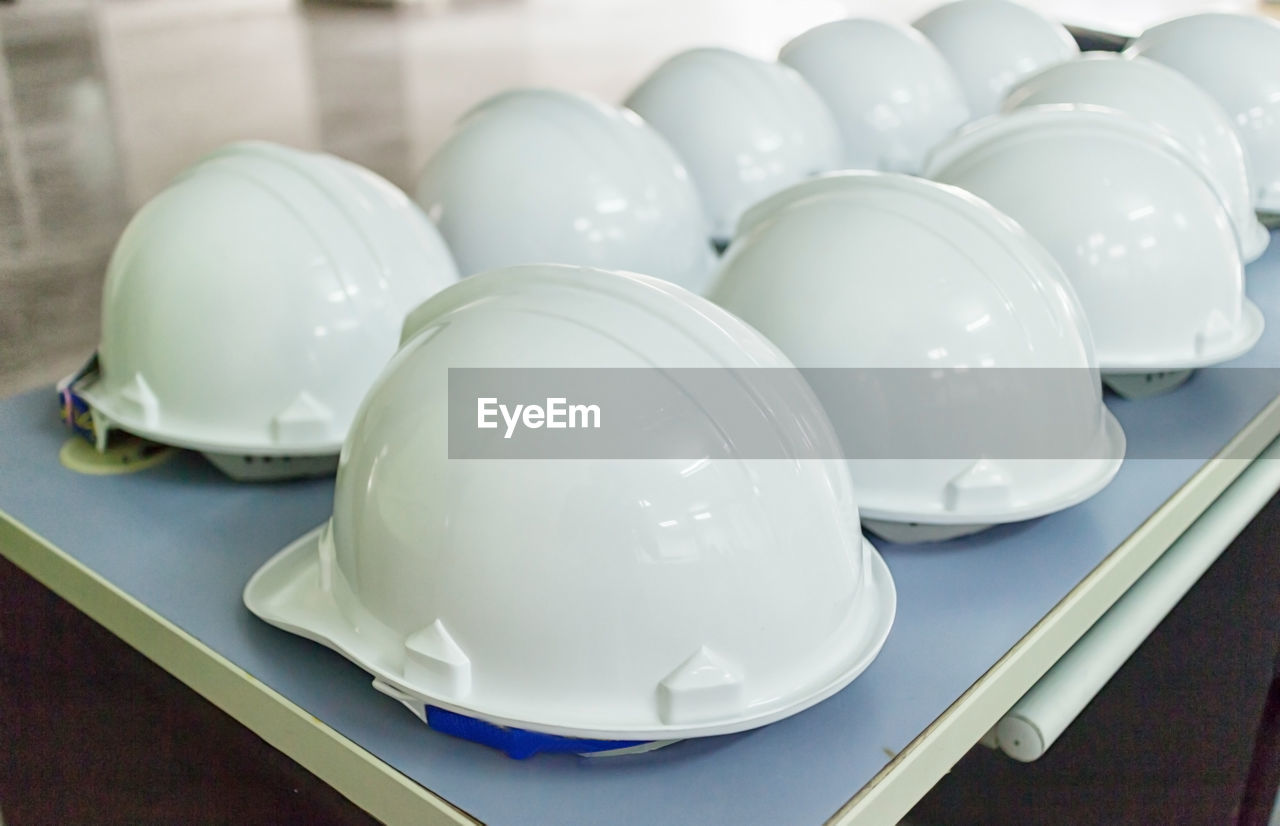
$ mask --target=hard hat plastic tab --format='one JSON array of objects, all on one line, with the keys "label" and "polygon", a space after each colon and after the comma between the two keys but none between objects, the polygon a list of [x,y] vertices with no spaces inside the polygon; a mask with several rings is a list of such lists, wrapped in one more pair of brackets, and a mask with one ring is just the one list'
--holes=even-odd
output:
[{"label": "hard hat plastic tab", "polygon": [[1208,319],[1196,335],[1195,348],[1197,355],[1206,355],[1229,346],[1236,335],[1237,325],[1233,323],[1219,310],[1215,309],[1210,312]]},{"label": "hard hat plastic tab", "polygon": [[332,418],[332,412],[308,393],[303,391],[283,410],[271,420],[272,436],[279,444],[307,443],[325,440]]},{"label": "hard hat plastic tab", "polygon": [[141,373],[135,373],[131,379],[123,385],[119,392],[120,411],[125,415],[134,417],[140,420],[145,427],[154,427],[159,417],[159,403],[155,395]]},{"label": "hard hat plastic tab", "polygon": [[471,662],[438,618],[431,625],[412,635],[405,642],[406,658],[404,675],[406,680],[423,691],[443,696],[460,698],[468,694],[471,688]]},{"label": "hard hat plastic tab", "polygon": [[658,687],[659,713],[664,721],[671,724],[698,722],[722,716],[728,711],[740,711],[744,703],[743,681],[736,669],[704,645],[663,680]]},{"label": "hard hat plastic tab", "polygon": [[947,510],[964,511],[998,510],[1006,508],[1011,504],[1013,480],[1010,474],[997,463],[987,459],[977,461],[963,472],[947,482],[945,498]]}]

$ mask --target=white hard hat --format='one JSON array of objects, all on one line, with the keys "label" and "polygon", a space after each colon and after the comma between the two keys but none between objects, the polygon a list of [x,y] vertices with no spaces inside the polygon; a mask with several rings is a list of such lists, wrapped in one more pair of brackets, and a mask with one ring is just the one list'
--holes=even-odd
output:
[{"label": "white hard hat", "polygon": [[[745,392],[761,434],[802,448],[795,460],[709,459],[450,459],[450,368],[470,367],[655,369],[706,368],[723,372],[792,366],[762,335],[710,303],[659,279],[583,268],[542,265],[505,268],[465,279],[416,310],[406,324],[406,343],[366,399],[342,454],[330,523],[276,555],[247,583],[244,602],[261,619],[334,648],[375,676],[377,685],[433,725],[501,746],[516,757],[541,749],[599,751],[646,741],[712,735],[757,727],[797,712],[841,689],[870,663],[885,639],[895,610],[894,588],[887,567],[859,531],[858,512],[847,470],[835,456],[835,434],[809,388],[767,403]],[[739,435],[705,418],[693,426],[733,445]]]},{"label": "white hard hat", "polygon": [[1248,351],[1260,337],[1264,321],[1257,307],[1245,298],[1243,269],[1230,217],[1212,184],[1190,154],[1166,132],[1114,110],[1064,105],[1027,108],[976,125],[934,151],[926,172],[929,177],[967,189],[1008,214],[1049,249],[1069,276],[1088,316],[1103,373],[1143,374],[1191,369],[1228,360]]},{"label": "white hard hat", "polygon": [[[884,173],[852,172],[822,177],[780,193],[747,212],[724,259],[709,296],[765,334],[813,378],[849,459],[864,525],[887,538],[903,541],[949,538],[996,524],[1044,515],[1082,501],[1106,485],[1119,468],[1124,452],[1124,433],[1102,403],[1099,375],[1087,323],[1063,272],[1044,249],[1012,221],[969,194],[918,178]],[[1005,440],[1006,430],[1028,434],[1031,439]]]},{"label": "white hard hat", "polygon": [[846,167],[917,173],[928,150],[969,119],[969,111],[957,78],[940,53],[921,34],[908,26],[871,19],[845,19],[821,25],[796,37],[781,49],[779,61],[797,70],[817,90],[834,113],[843,138]]},{"label": "white hard hat", "polygon": [[90,406],[100,442],[113,427],[165,444],[202,451],[233,476],[287,476],[332,466],[361,398],[397,347],[399,330],[408,311],[458,278],[448,250],[431,224],[403,193],[373,173],[337,158],[258,142],[230,144],[188,168],[135,215],[116,246],[105,279],[98,367],[72,387]]},{"label": "white hard hat", "polygon": [[980,118],[997,112],[1008,89],[1024,77],[1052,64],[1071,59],[1079,54],[1078,46],[1064,26],[1023,5],[1007,0],[956,0],[933,9],[915,22],[914,26],[933,42],[952,66],[961,81],[973,118]]},{"label": "white hard hat", "polygon": [[1139,56],[1158,61],[1181,72],[1212,95],[1231,117],[1249,156],[1255,179],[1254,204],[1260,212],[1280,213],[1280,22],[1259,16],[1218,13],[1201,13],[1162,23],[1147,30],[1125,52],[1125,56]]},{"label": "white hard hat", "polygon": [[633,113],[575,94],[550,89],[522,89],[500,93],[475,107],[458,122],[452,134],[427,163],[414,196],[449,243],[463,276],[498,267],[528,263],[559,263],[641,272],[663,278],[698,292],[706,283],[715,259],[707,216],[685,167],[665,140]]},{"label": "white hard hat", "polygon": [[842,163],[840,136],[831,112],[812,88],[791,68],[720,48],[697,48],[680,53],[661,64],[624,102],[667,139],[685,163],[709,214],[714,239],[727,241],[740,214],[752,204],[774,192],[807,177],[841,167]]},{"label": "white hard hat", "polygon": [[1057,64],[1029,77],[1013,88],[1003,104],[1004,111],[1044,104],[1093,104],[1120,110],[1168,131],[1199,160],[1211,177],[1231,215],[1246,263],[1259,258],[1270,242],[1270,234],[1254,214],[1253,197],[1255,188],[1245,152],[1227,114],[1206,92],[1177,71],[1144,58],[1125,59],[1112,53],[1091,53],[1071,61]]}]

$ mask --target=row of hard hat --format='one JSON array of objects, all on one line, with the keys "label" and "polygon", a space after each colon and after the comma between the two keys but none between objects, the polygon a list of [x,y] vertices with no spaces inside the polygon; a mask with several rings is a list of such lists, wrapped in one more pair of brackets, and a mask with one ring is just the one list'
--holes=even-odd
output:
[{"label": "row of hard hat", "polygon": [[[914,28],[871,20],[844,20],[813,28],[784,47],[776,64],[719,49],[694,49],[668,60],[639,85],[625,102],[667,141],[666,145],[625,111],[547,90],[505,93],[472,111],[427,166],[416,194],[449,242],[464,274],[519,262],[548,260],[646,272],[704,293],[717,266],[703,243],[708,234],[719,246],[746,235],[742,213],[774,192],[835,168],[914,172],[971,191],[1012,217],[1049,249],[1066,271],[1086,311],[1108,383],[1124,394],[1145,394],[1176,386],[1191,368],[1234,358],[1258,340],[1262,320],[1244,298],[1241,265],[1262,255],[1270,238],[1254,211],[1280,210],[1280,86],[1269,66],[1280,68],[1280,25],[1262,18],[1203,14],[1156,26],[1123,55],[1079,56],[1065,28],[1007,0],[961,0],[927,13]],[[790,267],[809,273],[815,248],[793,250]],[[770,319],[744,313],[745,319],[773,335]]]},{"label": "row of hard hat", "polygon": [[[727,204],[719,225],[737,225],[739,239],[709,289],[715,263],[690,177],[665,140],[627,112],[559,91],[508,92],[473,110],[428,165],[417,194],[466,275],[496,265],[546,261],[640,271],[710,293],[781,344],[802,365],[916,364],[918,342],[870,351],[840,331],[845,348],[803,346],[822,326],[807,319],[854,283],[839,271],[849,262],[910,271],[918,225],[891,247],[876,227],[894,219],[891,210],[845,218],[866,240],[836,221],[829,230],[787,229],[761,217],[771,209],[816,210],[808,201],[867,185],[846,174],[793,183],[832,162],[834,141],[822,138],[827,108],[794,71],[724,51],[696,49],[662,65],[630,98],[680,149],[708,203]],[[228,148],[193,167],[136,217],[113,258],[104,306],[103,378],[88,389],[103,435],[111,425],[207,452],[235,473],[250,472],[246,457],[283,454],[296,458],[335,455],[363,390],[388,357],[405,310],[457,278],[438,233],[386,182],[342,162],[260,145]],[[1209,97],[1184,76],[1148,61],[1099,55],[1057,63],[1022,81],[1005,102],[1010,111],[949,137],[892,141],[932,148],[921,168],[932,178],[960,185],[1003,210],[1052,252],[1084,307],[1101,367],[1120,385],[1125,375],[1184,370],[1236,356],[1256,340],[1262,321],[1243,295],[1240,258],[1258,255],[1269,237],[1251,213],[1248,164],[1229,120]],[[861,106],[861,120],[901,134],[915,129],[909,113],[885,114],[923,83],[891,85],[864,105],[857,99],[882,76],[847,61],[911,53],[892,44],[913,43],[935,84],[952,88],[954,109],[964,109],[954,78],[928,42],[912,29],[873,21],[848,20],[821,26],[789,43],[782,54],[816,78],[852,77],[842,101],[839,83],[818,84],[833,110]],[[948,47],[971,88],[1004,87],[1015,74],[1055,58],[1047,52],[1032,59],[1018,51],[1066,37],[1061,27],[1004,0],[963,0],[930,13],[919,24]],[[226,318],[242,318],[236,344],[252,357],[272,345],[282,363],[305,365],[287,380],[227,357],[224,330],[203,331],[183,310],[210,320],[222,294]],[[966,64],[953,31],[937,22],[957,17],[1011,45],[1000,70]],[[785,301],[744,290],[752,249],[767,243],[787,269]],[[302,304],[292,285],[240,308],[241,296],[261,293],[263,266],[307,277],[311,301]],[[318,293],[309,269],[318,242],[343,285]],[[928,348],[935,367],[944,349],[952,365],[984,363],[964,347]],[[1262,32],[1280,41],[1280,27],[1262,19],[1208,16]],[[789,182],[793,187],[739,222],[742,209]],[[266,218],[286,209],[301,222],[290,234]],[[279,307],[289,304],[299,335],[279,330]],[[872,146],[876,139],[845,129],[845,146]],[[171,261],[183,260],[189,279],[173,280]],[[915,298],[900,274],[888,288]],[[915,197],[946,198],[914,181]],[[897,311],[907,316],[927,312],[916,301]],[[1106,104],[1105,108],[1041,105],[1047,102]],[[242,273],[246,284],[231,286],[226,271]],[[1187,29],[1176,20],[1150,33]]]},{"label": "row of hard hat", "polygon": [[402,701],[436,729],[502,748],[514,757],[549,751],[589,753],[648,749],[676,738],[726,733],[766,724],[816,703],[843,687],[869,664],[885,640],[895,612],[895,591],[885,563],[861,533],[854,489],[827,415],[810,390],[759,406],[759,417],[808,452],[797,461],[449,461],[448,370],[458,366],[790,368],[790,361],[761,334],[703,297],[649,276],[553,264],[505,267],[458,281],[448,251],[423,213],[389,183],[343,160],[262,143],[240,143],[206,156],[139,211],[118,243],[106,277],[102,341],[95,362],[61,388],[69,402],[87,402],[100,447],[115,427],[167,444],[204,451],[221,467],[239,475],[314,473],[342,445],[332,519],[266,563],[245,588],[245,602],[259,617],[346,654],[375,677],[375,688]]},{"label": "row of hard hat", "polygon": [[[1139,39],[1125,57],[1151,57],[1192,79],[1137,58],[1127,62],[1100,54],[1078,63],[1076,45],[1062,26],[1008,0],[961,0],[928,13],[912,27],[868,19],[849,19],[818,26],[784,46],[777,62],[762,61],[724,49],[693,49],[665,61],[624,102],[653,129],[648,130],[623,111],[557,92],[526,90],[503,93],[471,111],[426,166],[416,197],[437,222],[465,274],[532,260],[556,260],[650,273],[700,292],[712,266],[703,237],[727,243],[743,210],[773,192],[818,173],[851,168],[922,174],[929,152],[967,122],[1005,110],[1047,103],[1097,104],[1127,112],[1173,134],[1209,173],[1238,230],[1245,258],[1255,258],[1266,241],[1251,213],[1256,208],[1280,212],[1280,115],[1276,115],[1277,25],[1263,18],[1204,14],[1158,26]],[[1067,68],[1024,79],[1064,62]]]},{"label": "row of hard hat", "polygon": [[[263,144],[235,144],[200,161],[140,211],[122,237],[108,270],[99,361],[66,389],[88,402],[100,444],[112,427],[205,453],[234,475],[329,470],[341,445],[333,519],[264,565],[246,589],[246,603],[264,619],[342,651],[432,726],[523,754],[536,750],[607,751],[754,727],[801,710],[843,687],[870,662],[887,635],[896,599],[886,567],[860,533],[860,513],[883,536],[932,539],[1060,510],[1099,491],[1119,469],[1125,438],[1102,402],[1098,368],[1142,375],[1224,361],[1257,341],[1262,318],[1243,296],[1242,252],[1266,243],[1240,194],[1249,166],[1217,106],[1184,77],[1144,61],[1091,56],[1024,79],[999,116],[957,136],[915,137],[916,125],[949,108],[939,97],[892,93],[865,106],[870,137],[858,139],[820,77],[824,61],[879,54],[865,71],[835,70],[853,104],[912,48],[954,88],[932,47],[908,28],[849,20],[804,34],[782,52],[819,91],[788,69],[717,50],[688,53],[661,67],[630,99],[653,122],[577,96],[547,91],[507,92],[472,111],[429,163],[417,193],[428,218],[392,185],[344,161]],[[796,462],[449,461],[446,400],[449,367],[791,367],[1066,368],[1052,388],[1016,398],[902,397],[904,385],[870,372],[838,399],[806,392],[761,406],[759,417],[809,451]],[[1069,449],[1060,459],[866,460],[864,448],[990,425],[1015,430],[1050,420]],[[962,0],[919,21],[957,68],[963,68],[965,12],[1045,22],[1000,0]],[[987,82],[960,71],[973,111],[990,83],[1002,89],[1039,65],[1019,57],[1012,69],[983,69],[997,50],[968,48]],[[869,145],[877,166],[918,171],[977,193],[891,172],[812,173],[857,163],[849,148]],[[658,279],[591,268],[635,270],[708,293],[711,301]],[[1111,109],[1031,107],[1032,103],[1103,103]],[[708,240],[734,236],[718,266]]]}]

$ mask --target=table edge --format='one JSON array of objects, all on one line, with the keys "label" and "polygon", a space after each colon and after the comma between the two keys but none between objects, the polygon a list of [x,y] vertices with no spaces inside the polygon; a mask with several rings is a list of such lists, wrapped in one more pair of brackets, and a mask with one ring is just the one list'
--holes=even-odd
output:
[{"label": "table edge", "polygon": [[897,823],[1084,634],[1267,447],[1280,436],[1280,396],[1276,397],[1085,577],[985,673],[826,821],[829,826]]},{"label": "table edge", "polygon": [[207,645],[40,536],[0,508],[0,554],[83,613],[322,780],[364,811],[390,826],[402,824],[479,824],[474,818],[425,787],[401,773],[250,674]]},{"label": "table edge", "polygon": [[[40,536],[0,508],[0,554],[380,821],[389,824],[475,824],[481,822],[395,769],[246,672],[201,641]],[[1280,395],[1272,401],[1065,596],[1003,656],[826,821],[832,826],[898,822],[950,769],[1132,585],[1280,433]]]}]

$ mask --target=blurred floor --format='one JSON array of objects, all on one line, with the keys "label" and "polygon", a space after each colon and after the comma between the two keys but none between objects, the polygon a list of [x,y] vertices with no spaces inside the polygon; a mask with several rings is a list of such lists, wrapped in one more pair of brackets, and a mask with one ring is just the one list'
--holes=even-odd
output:
[{"label": "blurred floor", "polygon": [[97,339],[97,316],[102,272],[114,240],[127,217],[107,93],[103,83],[97,30],[87,7],[51,6],[35,15],[18,8],[0,8],[0,395],[49,380],[84,357]]}]

